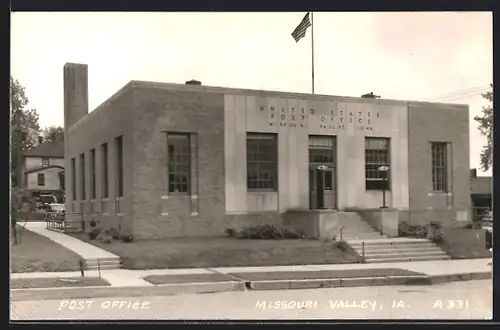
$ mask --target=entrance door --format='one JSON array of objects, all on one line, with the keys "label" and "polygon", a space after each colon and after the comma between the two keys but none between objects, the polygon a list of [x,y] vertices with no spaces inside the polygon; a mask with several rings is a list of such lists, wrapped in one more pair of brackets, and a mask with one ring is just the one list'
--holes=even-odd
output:
[{"label": "entrance door", "polygon": [[316,166],[309,169],[310,202],[310,209],[336,209],[335,180],[334,170],[332,168],[322,169],[318,169]]}]

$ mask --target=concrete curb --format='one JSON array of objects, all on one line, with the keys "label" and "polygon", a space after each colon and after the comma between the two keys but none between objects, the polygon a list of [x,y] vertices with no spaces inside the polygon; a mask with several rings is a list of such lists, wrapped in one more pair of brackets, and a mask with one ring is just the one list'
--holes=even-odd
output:
[{"label": "concrete curb", "polygon": [[295,280],[287,280],[251,281],[248,286],[251,290],[279,290],[300,289],[323,288],[348,287],[378,286],[399,285],[431,285],[449,282],[475,280],[492,279],[492,272],[477,272],[473,273],[452,274],[435,276],[399,276],[377,277],[334,279],[317,279]]},{"label": "concrete curb", "polygon": [[433,276],[398,276],[355,278],[280,280],[209,282],[203,283],[192,283],[164,284],[151,286],[129,287],[105,287],[101,286],[89,287],[21,289],[11,289],[11,301],[34,300],[69,299],[109,297],[131,297],[210,293],[234,291],[256,290],[281,290],[327,288],[355,287],[401,285],[434,285],[448,282],[492,279],[492,272],[477,272],[471,273],[452,274]]},{"label": "concrete curb", "polygon": [[11,301],[34,300],[72,299],[111,297],[130,297],[155,296],[185,294],[195,294],[221,292],[236,291],[245,291],[246,287],[244,282],[229,281],[225,282],[193,283],[166,284],[151,286],[129,287],[96,287],[58,288],[20,289],[11,289]]}]

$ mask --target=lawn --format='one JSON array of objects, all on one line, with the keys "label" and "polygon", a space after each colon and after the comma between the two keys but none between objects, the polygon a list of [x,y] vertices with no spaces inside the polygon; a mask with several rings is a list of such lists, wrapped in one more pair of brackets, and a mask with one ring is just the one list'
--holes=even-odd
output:
[{"label": "lawn", "polygon": [[42,278],[20,279],[11,279],[11,289],[18,289],[41,288],[64,287],[75,287],[98,286],[109,286],[109,283],[103,279],[95,277],[80,277],[76,278],[67,279],[59,278]]},{"label": "lawn", "polygon": [[250,266],[270,266],[316,264],[341,264],[361,262],[361,257],[349,248],[344,250],[329,243],[325,243],[315,240],[291,239],[276,240],[240,239],[227,237],[211,238],[183,238],[156,240],[142,240],[129,243],[114,241],[109,244],[100,243],[96,240],[89,240],[88,235],[81,233],[72,233],[71,235],[120,256],[123,263],[123,268],[132,269],[194,268]]},{"label": "lawn", "polygon": [[28,272],[49,272],[72,271],[79,270],[79,262],[80,256],[45,237],[24,229],[18,225],[18,237],[22,232],[22,237],[19,244],[11,244],[11,270],[13,273]]},{"label": "lawn", "polygon": [[216,274],[200,274],[178,275],[149,275],[143,279],[155,285],[162,284],[185,283],[206,282],[210,282],[233,281],[237,279],[244,281],[294,280],[315,279],[357,278],[376,277],[403,276],[425,276],[425,274],[402,269],[364,269],[360,270],[342,270],[320,271],[283,271],[244,273]]},{"label": "lawn", "polygon": [[443,239],[441,242],[437,242],[436,245],[449,255],[453,259],[463,259],[486,258],[492,257],[492,253],[486,248],[485,239],[485,233],[483,229],[450,228],[442,229],[443,235]]}]

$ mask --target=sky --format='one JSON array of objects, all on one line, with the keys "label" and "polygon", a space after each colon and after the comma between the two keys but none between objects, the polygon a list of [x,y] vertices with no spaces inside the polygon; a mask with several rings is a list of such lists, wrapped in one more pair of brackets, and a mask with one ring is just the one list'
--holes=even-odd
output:
[{"label": "sky", "polygon": [[[66,62],[89,64],[89,109],[94,109],[131,80],[138,80],[179,83],[192,79],[200,80],[204,85],[307,93],[311,93],[311,27],[303,39],[296,43],[290,34],[303,18],[305,12],[270,13],[138,13],[16,12],[11,15],[11,73],[26,89],[30,108],[36,108],[40,116],[41,127],[56,125],[63,126],[63,67]],[[391,99],[435,101],[470,105],[470,134],[471,168],[479,168],[479,153],[486,140],[480,135],[474,118],[488,102],[480,96],[493,80],[493,61],[492,14],[488,12],[409,12],[375,13],[365,12],[341,13],[319,12],[314,14],[315,93],[356,97],[369,92]],[[491,171],[486,172],[479,171],[478,175],[491,175]]]}]

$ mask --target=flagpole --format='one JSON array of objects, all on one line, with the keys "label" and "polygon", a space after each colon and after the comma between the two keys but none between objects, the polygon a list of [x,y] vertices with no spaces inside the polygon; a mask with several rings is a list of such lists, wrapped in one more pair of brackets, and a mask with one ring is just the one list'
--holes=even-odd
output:
[{"label": "flagpole", "polygon": [[311,48],[312,66],[312,94],[316,93],[315,92],[314,72],[314,27],[313,16],[313,12],[309,12],[311,13]]}]

